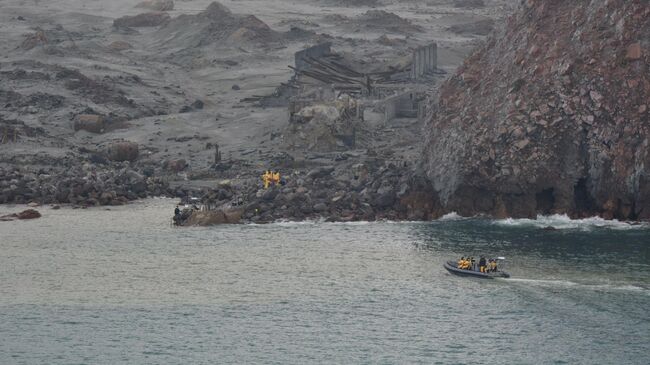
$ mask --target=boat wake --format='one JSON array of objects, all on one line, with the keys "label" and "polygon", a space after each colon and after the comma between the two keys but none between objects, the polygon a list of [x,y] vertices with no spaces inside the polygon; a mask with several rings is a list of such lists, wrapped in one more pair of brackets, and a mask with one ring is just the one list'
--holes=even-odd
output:
[{"label": "boat wake", "polygon": [[619,230],[629,230],[650,229],[650,224],[646,223],[632,223],[615,220],[608,220],[598,217],[594,217],[582,219],[572,219],[565,215],[554,215],[544,216],[540,215],[535,219],[516,219],[510,218],[494,221],[494,224],[505,226],[526,227],[533,227],[544,228],[551,227],[555,229],[590,230],[597,228]]},{"label": "boat wake", "polygon": [[618,283],[582,283],[566,280],[533,279],[517,278],[511,278],[506,280],[509,282],[520,283],[530,285],[548,287],[555,287],[576,288],[596,290],[615,291],[631,291],[644,293],[650,296],[650,288],[632,284]]}]

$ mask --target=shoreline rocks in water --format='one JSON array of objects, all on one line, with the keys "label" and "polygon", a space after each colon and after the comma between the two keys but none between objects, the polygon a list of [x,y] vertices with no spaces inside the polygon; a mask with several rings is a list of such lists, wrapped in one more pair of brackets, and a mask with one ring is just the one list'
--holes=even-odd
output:
[{"label": "shoreline rocks in water", "polygon": [[28,209],[21,212],[13,214],[0,216],[0,221],[4,221],[23,220],[28,220],[40,218],[41,216],[40,212],[34,209]]},{"label": "shoreline rocks in water", "polygon": [[224,224],[237,224],[242,223],[242,216],[244,212],[243,209],[213,210],[212,211],[206,210],[190,210],[188,209],[180,214],[180,218],[174,220],[177,226],[208,226]]}]

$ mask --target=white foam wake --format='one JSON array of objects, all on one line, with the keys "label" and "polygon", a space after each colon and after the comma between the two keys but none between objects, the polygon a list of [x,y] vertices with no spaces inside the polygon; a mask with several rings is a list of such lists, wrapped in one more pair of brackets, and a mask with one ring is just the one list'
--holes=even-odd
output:
[{"label": "white foam wake", "polygon": [[642,286],[626,283],[583,283],[566,280],[535,279],[516,278],[503,279],[508,282],[523,283],[527,285],[531,285],[549,287],[564,287],[568,288],[572,287],[595,290],[618,291],[628,291],[643,292],[650,295],[650,289]]}]

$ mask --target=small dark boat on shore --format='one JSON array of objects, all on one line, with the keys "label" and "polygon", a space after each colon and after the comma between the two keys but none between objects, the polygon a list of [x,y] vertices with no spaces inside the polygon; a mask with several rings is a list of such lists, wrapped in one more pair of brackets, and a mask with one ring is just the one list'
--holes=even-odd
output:
[{"label": "small dark boat on shore", "polygon": [[488,279],[499,278],[508,278],[511,276],[507,272],[501,271],[492,272],[486,273],[481,273],[480,271],[474,270],[458,269],[456,262],[448,261],[444,264],[444,268],[452,274],[463,276],[468,276]]}]

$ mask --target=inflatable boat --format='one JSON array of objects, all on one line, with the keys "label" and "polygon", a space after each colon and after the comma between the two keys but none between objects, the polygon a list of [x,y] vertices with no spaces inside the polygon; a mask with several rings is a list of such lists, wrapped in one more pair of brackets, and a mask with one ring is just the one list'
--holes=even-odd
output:
[{"label": "inflatable boat", "polygon": [[452,261],[448,261],[444,264],[444,268],[451,273],[457,275],[462,276],[466,276],[482,278],[488,279],[499,278],[508,278],[511,276],[507,272],[501,271],[486,273],[481,273],[480,271],[461,269],[458,268],[456,263]]}]

